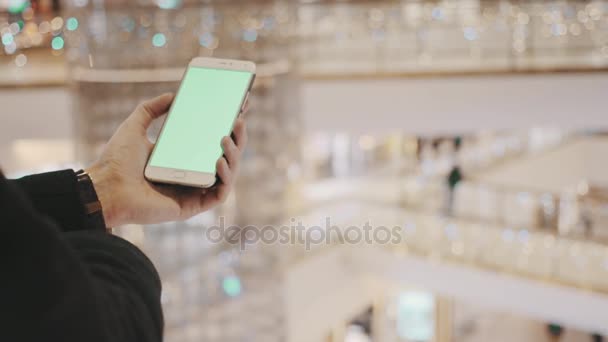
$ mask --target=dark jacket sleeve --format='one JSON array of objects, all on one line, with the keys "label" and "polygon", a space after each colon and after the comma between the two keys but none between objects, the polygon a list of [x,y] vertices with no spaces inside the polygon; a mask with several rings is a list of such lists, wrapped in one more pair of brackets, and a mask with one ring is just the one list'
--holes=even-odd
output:
[{"label": "dark jacket sleeve", "polygon": [[114,341],[162,341],[162,313],[160,307],[160,280],[152,264],[136,247],[124,240],[101,231],[62,232],[47,216],[41,214],[22,191],[8,181],[0,174],[0,259],[2,304],[0,308],[0,341]]},{"label": "dark jacket sleeve", "polygon": [[100,227],[87,227],[85,223],[85,210],[80,198],[76,173],[72,170],[58,171],[33,175],[14,180],[8,181],[13,183],[24,192],[39,213],[48,217],[55,222],[59,228],[64,231],[73,231],[87,229],[100,229]]}]

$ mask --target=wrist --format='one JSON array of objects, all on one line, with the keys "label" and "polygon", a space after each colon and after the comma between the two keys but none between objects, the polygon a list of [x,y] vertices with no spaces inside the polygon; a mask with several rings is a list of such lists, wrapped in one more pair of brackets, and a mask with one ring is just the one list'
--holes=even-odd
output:
[{"label": "wrist", "polygon": [[120,216],[117,210],[117,206],[115,202],[115,196],[114,192],[119,188],[113,183],[117,183],[106,169],[100,165],[93,165],[90,167],[85,169],[85,172],[89,175],[101,206],[103,216],[105,223],[107,229],[120,225]]}]

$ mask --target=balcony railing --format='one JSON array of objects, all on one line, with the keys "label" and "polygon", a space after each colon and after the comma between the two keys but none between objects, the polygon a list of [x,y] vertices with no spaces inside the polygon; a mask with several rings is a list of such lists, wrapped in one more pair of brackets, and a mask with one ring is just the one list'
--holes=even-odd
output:
[{"label": "balcony railing", "polygon": [[110,2],[64,1],[61,12],[55,17],[48,13],[41,15],[28,10],[18,13],[0,13],[0,31],[3,39],[0,53],[11,59],[15,68],[27,68],[29,55],[41,46],[67,58],[71,66],[95,68],[142,68],[184,66],[194,55],[239,57],[261,61],[289,59],[300,73],[308,77],[323,78],[363,76],[375,77],[384,76],[605,70],[608,66],[608,0],[583,1],[408,1],[391,0],[336,2],[294,2],[277,0],[240,3],[227,1],[141,2],[136,5],[119,1]]}]

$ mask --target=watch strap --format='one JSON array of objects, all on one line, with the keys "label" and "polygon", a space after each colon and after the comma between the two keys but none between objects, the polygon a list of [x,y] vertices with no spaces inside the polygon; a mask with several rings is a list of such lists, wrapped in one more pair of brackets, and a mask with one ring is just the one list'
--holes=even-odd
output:
[{"label": "watch strap", "polygon": [[96,193],[93,182],[89,174],[83,170],[76,171],[76,173],[79,190],[79,194],[85,210],[85,224],[88,229],[101,229],[106,230],[106,226],[103,214],[103,209]]}]

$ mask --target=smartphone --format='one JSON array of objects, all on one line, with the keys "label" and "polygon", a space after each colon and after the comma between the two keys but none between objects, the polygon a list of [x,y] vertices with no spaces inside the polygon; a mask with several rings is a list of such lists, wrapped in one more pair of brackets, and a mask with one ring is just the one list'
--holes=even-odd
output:
[{"label": "smartphone", "polygon": [[190,62],[157,141],[146,166],[144,174],[149,181],[203,188],[209,188],[216,183],[216,162],[223,154],[221,139],[225,136],[230,136],[236,119],[241,112],[250,92],[256,73],[256,66],[253,62],[199,57]]}]

